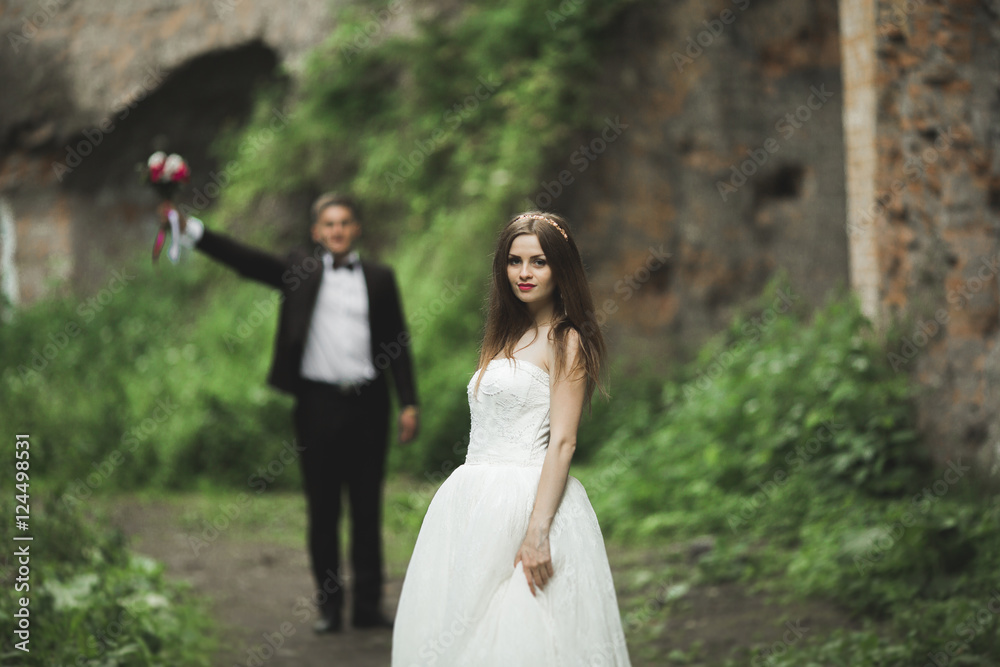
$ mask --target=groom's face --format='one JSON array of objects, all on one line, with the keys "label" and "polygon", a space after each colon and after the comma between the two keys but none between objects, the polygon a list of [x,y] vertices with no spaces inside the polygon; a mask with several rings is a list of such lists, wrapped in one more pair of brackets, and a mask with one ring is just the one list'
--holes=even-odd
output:
[{"label": "groom's face", "polygon": [[355,239],[360,235],[361,231],[360,223],[355,219],[352,209],[342,205],[330,205],[322,209],[312,228],[312,238],[335,255],[341,256],[349,252]]}]

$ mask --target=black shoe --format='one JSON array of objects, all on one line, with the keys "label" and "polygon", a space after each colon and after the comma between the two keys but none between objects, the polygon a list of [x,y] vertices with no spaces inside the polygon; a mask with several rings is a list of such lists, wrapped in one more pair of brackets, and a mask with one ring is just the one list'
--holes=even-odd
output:
[{"label": "black shoe", "polygon": [[324,612],[314,625],[314,632],[318,634],[328,634],[337,633],[341,631],[343,627],[341,613],[339,612]]},{"label": "black shoe", "polygon": [[393,629],[393,621],[387,618],[379,612],[366,612],[356,613],[352,617],[352,624],[354,628],[371,629]]}]

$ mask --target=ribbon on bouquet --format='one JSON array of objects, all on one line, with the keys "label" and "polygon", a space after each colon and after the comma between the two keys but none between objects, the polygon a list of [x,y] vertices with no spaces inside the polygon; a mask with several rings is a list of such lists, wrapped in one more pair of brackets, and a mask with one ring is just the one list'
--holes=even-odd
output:
[{"label": "ribbon on bouquet", "polygon": [[[180,221],[179,214],[175,208],[171,208],[167,213],[170,226],[171,242],[167,252],[167,256],[173,264],[177,264],[180,258]],[[162,250],[165,240],[166,228],[161,226],[154,243],[152,258],[156,262]]]}]

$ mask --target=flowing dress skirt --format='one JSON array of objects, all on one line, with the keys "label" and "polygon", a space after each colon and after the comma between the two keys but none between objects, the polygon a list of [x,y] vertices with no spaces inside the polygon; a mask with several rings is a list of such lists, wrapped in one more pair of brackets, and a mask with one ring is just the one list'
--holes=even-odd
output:
[{"label": "flowing dress skirt", "polygon": [[630,665],[612,576],[600,527],[584,486],[570,475],[550,532],[550,550],[554,573],[544,588],[532,595],[520,562],[515,568],[514,559],[525,536],[541,472],[541,466],[466,464],[459,466],[439,488],[426,513],[403,584],[393,632],[392,667],[452,666],[457,667],[621,667]]}]

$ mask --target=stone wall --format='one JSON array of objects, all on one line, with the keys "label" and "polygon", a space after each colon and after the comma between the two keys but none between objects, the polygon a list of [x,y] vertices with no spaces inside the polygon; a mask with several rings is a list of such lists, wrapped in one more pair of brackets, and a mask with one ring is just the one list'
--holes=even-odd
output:
[{"label": "stone wall", "polygon": [[890,350],[890,360],[900,372],[911,372],[924,390],[920,400],[921,427],[938,459],[979,456],[982,467],[993,467],[1000,433],[1000,241],[1000,3],[915,0],[893,3],[882,0],[843,0],[843,12],[857,27],[856,61],[868,61],[866,77],[852,71],[846,75],[853,93],[847,114],[868,125],[848,137],[848,181],[866,185],[848,192],[854,283],[864,295],[868,314],[883,327],[903,326],[904,341],[899,350]]},{"label": "stone wall", "polygon": [[0,136],[6,136],[14,127],[26,134],[52,123],[43,134],[52,133],[57,143],[64,143],[82,129],[98,126],[112,111],[135,99],[144,87],[151,91],[150,77],[161,79],[174,68],[213,51],[235,48],[255,41],[264,43],[293,71],[299,66],[303,55],[326,36],[332,25],[328,1],[308,0],[289,5],[258,0],[153,0],[137,3],[126,0],[29,0],[4,4],[0,12],[0,34],[4,35],[0,56],[0,84],[6,93],[0,101]]},{"label": "stone wall", "polygon": [[[101,0],[42,0],[7,4],[0,11],[0,90],[0,207],[14,220],[0,227],[0,243],[14,252],[0,252],[0,257],[13,257],[0,270],[18,273],[1,281],[6,298],[27,304],[49,292],[61,279],[82,290],[99,286],[140,248],[145,261],[156,229],[154,193],[140,183],[135,167],[156,149],[181,152],[193,165],[195,176],[191,191],[211,189],[216,160],[209,147],[223,128],[239,126],[248,115],[255,86],[281,82],[300,67],[305,53],[324,39],[332,25],[329,2],[317,0],[282,5],[258,0],[156,0],[141,3]],[[274,110],[280,126],[280,109]]]},{"label": "stone wall", "polygon": [[[780,270],[787,272],[794,300],[818,305],[834,286],[847,287],[847,242],[844,230],[844,184],[839,41],[836,1],[805,3],[794,0],[718,0],[714,2],[651,3],[631,12],[621,27],[620,48],[605,65],[598,105],[613,124],[617,118],[622,132],[601,146],[614,133],[600,129],[579,138],[580,150],[557,158],[534,203],[547,205],[561,173],[570,184],[552,204],[575,222],[594,284],[605,286],[596,303],[612,321],[613,344],[634,364],[664,370],[687,359],[706,337],[729,324],[735,310],[760,293],[766,282]],[[672,256],[657,270],[652,249],[661,247]]]}]

